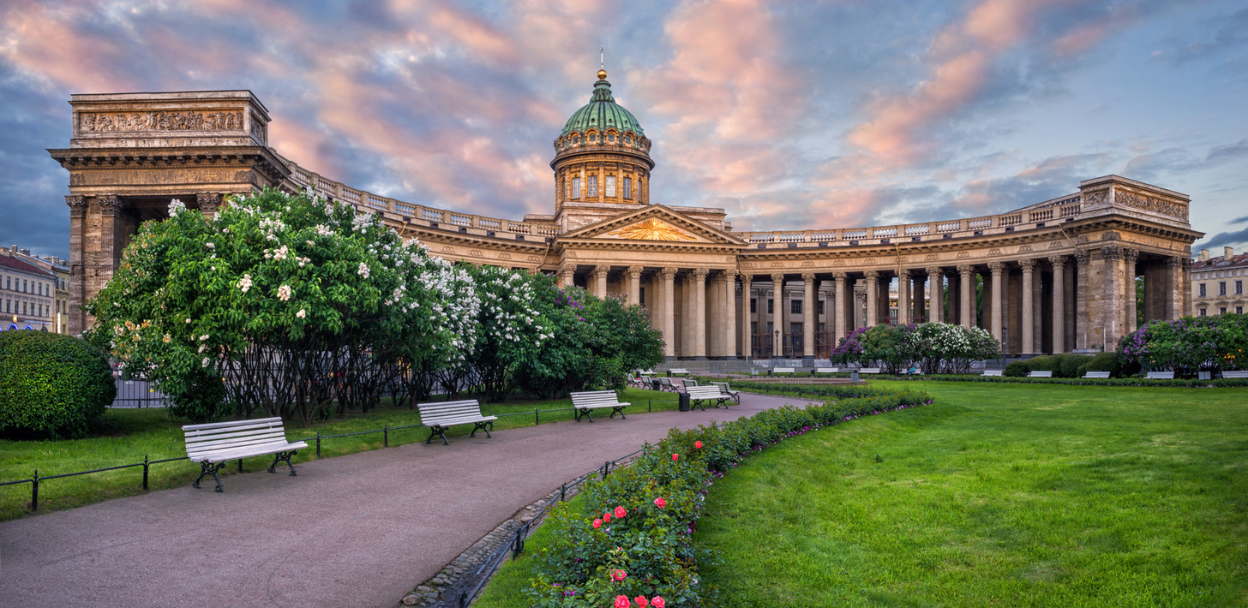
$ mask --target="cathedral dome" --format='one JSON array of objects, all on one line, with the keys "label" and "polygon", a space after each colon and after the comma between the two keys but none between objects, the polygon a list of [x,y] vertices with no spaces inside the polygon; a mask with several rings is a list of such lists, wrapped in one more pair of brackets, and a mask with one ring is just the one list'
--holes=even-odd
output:
[{"label": "cathedral dome", "polygon": [[610,83],[606,79],[606,70],[598,72],[599,79],[595,84],[590,102],[576,111],[567,122],[560,135],[578,132],[584,133],[592,129],[603,131],[613,128],[622,134],[630,131],[639,136],[644,136],[644,131],[634,116],[628,110],[616,103],[612,95]]}]

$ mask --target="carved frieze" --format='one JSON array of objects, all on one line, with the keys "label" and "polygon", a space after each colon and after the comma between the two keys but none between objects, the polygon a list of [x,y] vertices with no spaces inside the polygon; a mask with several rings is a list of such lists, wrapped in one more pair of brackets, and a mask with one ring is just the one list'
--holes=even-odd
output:
[{"label": "carved frieze", "polygon": [[526,260],[533,263],[537,263],[541,261],[541,257],[536,255],[529,255]]},{"label": "carved frieze", "polygon": [[1002,254],[1002,253],[1001,249],[997,248],[993,248],[989,250],[989,255],[994,256],[998,256]]},{"label": "carved frieze", "polygon": [[1060,241],[1054,240],[1049,243],[1048,249],[1052,250],[1054,249],[1058,249],[1062,247],[1062,243]]},{"label": "carved frieze", "polygon": [[498,259],[503,260],[508,260],[512,259],[512,257],[509,253],[505,252],[500,252],[497,256]]},{"label": "carved frieze", "polygon": [[479,249],[475,249],[475,248],[470,250],[469,255],[476,257],[480,257],[482,255],[482,251]]},{"label": "carved frieze", "polygon": [[1022,245],[1019,249],[1020,254],[1021,253],[1028,253],[1033,251],[1033,248],[1029,245]]},{"label": "carved frieze", "polygon": [[940,258],[939,254],[932,253],[928,254],[927,253],[925,260],[928,261],[938,261]]},{"label": "carved frieze", "polygon": [[238,111],[220,112],[202,112],[188,111],[182,112],[149,111],[126,113],[84,113],[79,115],[80,133],[142,132],[147,131],[239,131],[243,129],[243,113]]},{"label": "carved frieze", "polygon": [[1187,206],[1173,203],[1157,198],[1138,193],[1118,189],[1115,194],[1115,202],[1125,206],[1182,219],[1186,221],[1188,217],[1188,210]]},{"label": "carved frieze", "polygon": [[959,251],[956,257],[959,259],[969,259],[970,257],[970,253],[966,251]]},{"label": "carved frieze", "polygon": [[1093,207],[1105,204],[1107,204],[1109,200],[1110,190],[1108,189],[1089,192],[1082,193],[1083,205],[1087,207]]}]

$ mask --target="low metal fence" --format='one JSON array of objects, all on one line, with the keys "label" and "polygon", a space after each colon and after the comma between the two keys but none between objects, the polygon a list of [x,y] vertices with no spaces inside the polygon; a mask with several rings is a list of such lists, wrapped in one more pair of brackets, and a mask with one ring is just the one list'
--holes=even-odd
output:
[{"label": "low metal fence", "polygon": [[110,407],[115,408],[134,408],[167,407],[167,397],[155,389],[152,383],[142,380],[125,380],[117,377],[115,381],[116,389],[116,396]]}]

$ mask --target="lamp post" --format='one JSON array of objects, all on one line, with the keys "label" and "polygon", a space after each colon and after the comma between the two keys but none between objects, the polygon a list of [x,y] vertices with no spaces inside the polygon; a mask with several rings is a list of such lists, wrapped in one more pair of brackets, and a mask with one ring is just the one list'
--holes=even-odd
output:
[{"label": "lamp post", "polygon": [[774,331],[775,335],[775,344],[780,345],[780,354],[782,358],[784,355],[784,346],[781,340],[780,331],[778,328]]}]

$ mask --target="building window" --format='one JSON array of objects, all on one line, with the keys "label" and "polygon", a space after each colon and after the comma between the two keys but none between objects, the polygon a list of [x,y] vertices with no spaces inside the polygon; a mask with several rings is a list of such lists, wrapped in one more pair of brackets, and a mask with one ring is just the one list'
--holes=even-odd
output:
[{"label": "building window", "polygon": [[577,200],[581,199],[581,179],[578,177],[574,177],[572,180],[572,200]]},{"label": "building window", "polygon": [[803,323],[794,322],[790,324],[790,334],[794,336],[799,336],[803,335]]},{"label": "building window", "polygon": [[1243,295],[1243,281],[1238,279],[1235,283],[1235,295]]},{"label": "building window", "polygon": [[821,315],[824,314],[825,308],[825,301],[819,300],[817,303],[817,314]]},{"label": "building window", "polygon": [[645,303],[645,287],[640,287],[639,296],[639,303],[642,305],[646,304]]},{"label": "building window", "polygon": [[598,181],[596,175],[588,176],[586,197],[592,199],[598,197]]},{"label": "building window", "polygon": [[616,177],[613,175],[608,175],[605,179],[605,186],[606,190],[605,195],[607,197],[614,198],[616,190]]},{"label": "building window", "polygon": [[751,332],[754,336],[758,334],[758,326],[757,328],[758,323],[756,322],[751,322]]},{"label": "building window", "polygon": [[1198,297],[1206,297],[1207,293],[1206,292],[1206,284],[1201,282],[1198,286]]},{"label": "building window", "polygon": [[795,315],[803,313],[803,300],[790,300],[790,312]]},{"label": "building window", "polygon": [[22,292],[24,293],[28,292],[28,288],[27,281],[23,279],[22,284]]},{"label": "building window", "polygon": [[1243,314],[1243,306],[1236,306],[1236,314]]},{"label": "building window", "polygon": [[769,298],[767,301],[767,314],[774,314],[774,302],[775,302],[774,298]]},{"label": "building window", "polygon": [[757,298],[750,298],[750,313],[752,314],[757,313]]},{"label": "building window", "polygon": [[1207,310],[1206,308],[1202,308],[1200,309],[1199,310],[1199,316],[1203,317],[1207,316]]},{"label": "building window", "polygon": [[1219,310],[1219,315],[1225,315],[1227,310],[1227,308],[1225,307],[1220,307]]},{"label": "building window", "polygon": [[1223,296],[1227,295],[1227,285],[1225,281],[1221,281],[1219,284],[1219,294],[1217,295]]},{"label": "building window", "polygon": [[632,183],[631,177],[623,177],[623,198],[627,200],[632,200],[632,191],[631,187]]},{"label": "building window", "polygon": [[5,278],[6,284],[6,289],[12,290],[11,280],[11,277],[7,277]]}]

